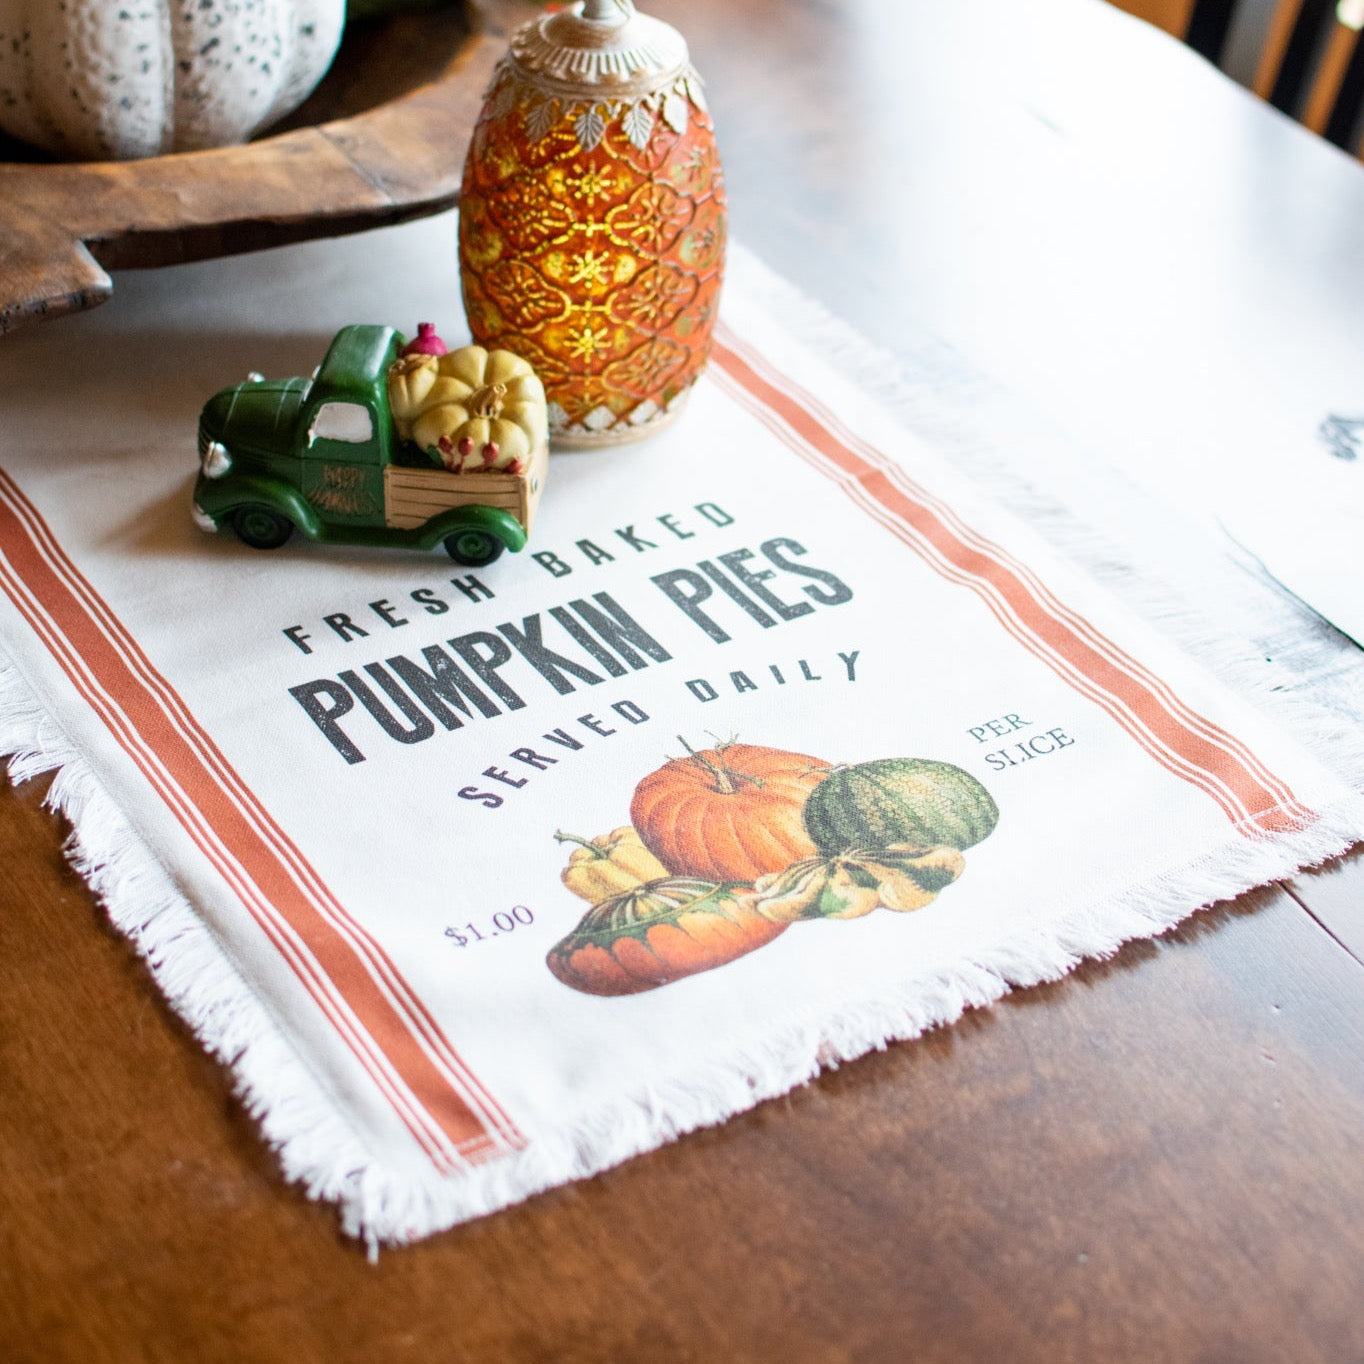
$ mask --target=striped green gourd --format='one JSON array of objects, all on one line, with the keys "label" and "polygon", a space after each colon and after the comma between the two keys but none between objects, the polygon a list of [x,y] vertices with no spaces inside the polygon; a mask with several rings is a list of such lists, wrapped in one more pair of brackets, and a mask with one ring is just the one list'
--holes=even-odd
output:
[{"label": "striped green gourd", "polygon": [[823,854],[833,856],[855,847],[883,849],[900,843],[922,848],[945,846],[963,850],[983,840],[995,828],[999,813],[995,801],[976,778],[953,764],[927,759],[900,758],[875,760],[834,769],[808,796],[802,816],[810,837]]}]

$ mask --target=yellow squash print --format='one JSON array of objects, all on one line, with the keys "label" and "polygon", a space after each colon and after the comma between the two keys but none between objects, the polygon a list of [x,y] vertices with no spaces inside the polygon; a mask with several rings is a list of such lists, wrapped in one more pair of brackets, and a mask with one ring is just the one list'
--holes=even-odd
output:
[{"label": "yellow squash print", "polygon": [[670,872],[644,845],[633,827],[627,825],[592,840],[559,831],[555,835],[557,842],[577,844],[560,876],[564,885],[575,894],[594,905],[655,880],[668,877]]},{"label": "yellow squash print", "polygon": [[863,865],[880,878],[879,884],[881,903],[885,908],[900,912],[916,910],[932,902],[941,890],[958,878],[964,869],[965,861],[962,852],[953,847],[943,846],[925,850],[906,845],[893,845],[879,854],[868,854]]},{"label": "yellow squash print", "polygon": [[847,919],[864,916],[880,906],[903,913],[922,907],[962,873],[965,861],[960,851],[949,847],[923,849],[905,844],[875,851],[856,849],[831,857],[813,857],[800,860],[782,872],[761,877],[756,881],[751,903],[765,917],[781,923],[820,918]]},{"label": "yellow squash print", "polygon": [[782,872],[761,877],[756,881],[752,903],[761,914],[775,922],[790,923],[805,919],[826,918],[843,919],[860,917],[873,911],[880,904],[878,883],[849,856],[826,858],[817,856],[800,860]]}]

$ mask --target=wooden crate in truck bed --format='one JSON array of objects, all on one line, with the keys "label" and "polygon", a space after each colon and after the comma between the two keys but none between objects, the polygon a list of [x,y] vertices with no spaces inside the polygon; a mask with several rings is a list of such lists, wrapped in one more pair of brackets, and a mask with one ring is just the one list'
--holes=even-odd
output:
[{"label": "wooden crate in truck bed", "polygon": [[472,504],[491,506],[510,512],[529,533],[540,497],[547,465],[547,449],[541,448],[533,454],[528,468],[522,475],[503,472],[453,473],[443,469],[415,468],[388,464],[384,471],[386,525],[395,529],[415,529],[446,510]]}]

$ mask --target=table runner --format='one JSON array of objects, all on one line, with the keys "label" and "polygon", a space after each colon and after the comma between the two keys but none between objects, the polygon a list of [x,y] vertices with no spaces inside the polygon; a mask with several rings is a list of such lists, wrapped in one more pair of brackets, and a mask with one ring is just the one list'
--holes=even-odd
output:
[{"label": "table runner", "polygon": [[[249,332],[250,299],[195,301],[222,328],[210,348],[192,307],[151,286],[147,313],[72,322],[22,344],[26,377],[59,360],[90,365],[83,406],[29,388],[30,422],[4,443],[0,493],[0,639],[6,656],[0,725],[15,777],[58,767],[52,799],[72,817],[76,861],[202,1039],[226,1059],[289,1175],[341,1206],[345,1228],[375,1243],[407,1241],[601,1168],[785,1091],[819,1071],[1173,924],[1193,910],[1337,853],[1364,835],[1364,804],[1330,764],[1183,657],[995,505],[788,329],[772,324],[737,269],[711,369],[674,428],[635,448],[557,456],[530,550],[475,571],[429,556],[292,545],[266,556],[192,526],[187,504],[197,403],[234,374],[203,380],[250,340],[281,374],[311,369],[333,325],[362,316],[411,328],[433,308],[400,267],[429,234],[376,234],[373,278],[329,293],[328,254],[292,255],[270,281],[298,334],[278,340]],[[593,902],[627,886],[635,873],[688,881],[684,942],[625,931],[639,897],[579,929]],[[962,797],[909,847],[904,822],[876,825],[854,780],[923,778]],[[688,810],[668,782],[697,764],[741,793],[726,830]],[[823,828],[854,823],[857,835],[801,849],[813,792],[824,790]],[[754,848],[777,830],[794,866],[757,873]]]}]

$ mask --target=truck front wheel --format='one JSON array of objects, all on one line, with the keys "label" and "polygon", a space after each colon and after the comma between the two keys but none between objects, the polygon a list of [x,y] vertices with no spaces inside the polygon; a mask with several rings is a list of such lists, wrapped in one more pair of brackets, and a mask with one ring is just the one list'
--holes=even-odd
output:
[{"label": "truck front wheel", "polygon": [[268,507],[257,505],[249,505],[238,508],[233,514],[232,525],[237,536],[250,547],[265,550],[281,547],[291,536],[295,528],[291,521]]},{"label": "truck front wheel", "polygon": [[476,530],[463,530],[446,537],[443,543],[447,552],[454,561],[465,566],[476,567],[489,564],[501,555],[505,547],[501,540],[489,533]]}]

